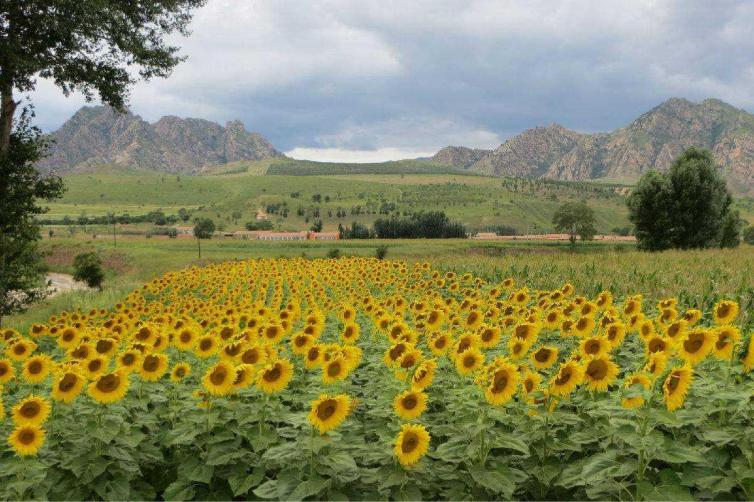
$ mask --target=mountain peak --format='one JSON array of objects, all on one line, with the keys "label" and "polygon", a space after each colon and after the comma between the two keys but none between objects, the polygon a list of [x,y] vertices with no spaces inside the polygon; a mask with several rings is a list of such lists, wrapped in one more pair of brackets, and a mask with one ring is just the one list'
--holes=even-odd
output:
[{"label": "mountain peak", "polygon": [[183,118],[172,115],[164,116],[151,124],[129,111],[120,113],[106,106],[83,106],[51,136],[54,142],[49,156],[38,163],[41,169],[62,173],[101,164],[117,164],[125,167],[151,169],[169,172],[192,174],[200,172],[204,167],[242,160],[256,160],[283,155],[258,133],[249,133],[242,122],[236,120],[227,122],[225,127],[205,119],[193,118]]}]

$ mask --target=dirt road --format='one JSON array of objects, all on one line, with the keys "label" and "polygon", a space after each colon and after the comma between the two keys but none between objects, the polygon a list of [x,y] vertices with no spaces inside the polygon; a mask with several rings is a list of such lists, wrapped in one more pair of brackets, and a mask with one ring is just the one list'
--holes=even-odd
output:
[{"label": "dirt road", "polygon": [[75,281],[71,275],[60,273],[47,273],[46,279],[50,285],[51,294],[48,297],[52,297],[65,292],[79,290],[86,290],[90,289],[85,283],[81,282]]}]

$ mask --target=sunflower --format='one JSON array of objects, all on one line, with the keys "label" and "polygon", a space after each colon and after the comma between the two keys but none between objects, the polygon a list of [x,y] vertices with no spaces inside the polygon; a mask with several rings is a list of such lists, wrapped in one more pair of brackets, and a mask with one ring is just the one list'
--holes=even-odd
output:
[{"label": "sunflower", "polygon": [[96,380],[90,383],[88,387],[88,393],[95,401],[101,404],[110,404],[122,400],[126,395],[129,388],[129,384],[128,373],[118,369],[117,371],[99,376]]},{"label": "sunflower", "polygon": [[539,332],[539,326],[530,322],[524,322],[516,325],[513,330],[512,337],[526,344],[530,347],[535,342]]},{"label": "sunflower", "polygon": [[429,339],[428,345],[430,350],[434,355],[439,357],[446,354],[451,345],[451,339],[449,333],[442,333],[434,336]]},{"label": "sunflower", "polygon": [[233,390],[238,391],[249,387],[253,385],[256,374],[256,369],[253,365],[245,364],[241,364],[235,367],[235,378],[233,382]]},{"label": "sunflower", "polygon": [[626,333],[626,328],[624,324],[620,322],[614,322],[607,325],[604,330],[604,336],[610,344],[612,349],[619,347],[625,339]]},{"label": "sunflower", "polygon": [[181,381],[190,375],[191,371],[191,366],[186,363],[176,363],[172,369],[170,375],[170,379],[172,382],[177,383]]},{"label": "sunflower", "polygon": [[479,330],[479,335],[480,345],[482,348],[489,349],[496,347],[500,343],[502,331],[499,327],[490,326],[486,325],[482,325]]},{"label": "sunflower", "polygon": [[424,392],[416,390],[407,390],[395,397],[393,405],[396,414],[404,420],[411,420],[417,418],[425,411],[427,404],[427,396]]},{"label": "sunflower", "polygon": [[508,350],[509,354],[512,359],[520,359],[525,356],[529,348],[528,344],[514,337],[511,337],[508,342]]},{"label": "sunflower", "polygon": [[70,358],[84,361],[88,360],[96,355],[96,351],[94,346],[89,343],[84,342],[79,344],[74,348],[69,350],[68,354]]},{"label": "sunflower", "polygon": [[61,374],[54,379],[51,395],[54,400],[63,402],[64,403],[71,403],[81,392],[86,382],[84,377],[76,371],[68,371]]},{"label": "sunflower", "polygon": [[0,385],[5,384],[12,380],[15,376],[15,369],[13,364],[10,360],[6,359],[0,359]]},{"label": "sunflower", "polygon": [[406,351],[410,349],[410,345],[404,342],[396,343],[386,350],[383,359],[385,363],[388,367],[395,367],[398,362]]},{"label": "sunflower", "polygon": [[304,358],[304,365],[306,369],[314,369],[321,366],[323,362],[324,358],[324,351],[322,345],[315,344],[308,349]]},{"label": "sunflower", "polygon": [[489,382],[484,391],[485,399],[492,405],[499,406],[504,404],[511,400],[516,391],[520,376],[517,366],[509,363],[497,364],[491,375]]},{"label": "sunflower", "polygon": [[689,324],[687,320],[683,319],[675,320],[675,321],[664,327],[666,337],[667,337],[675,347],[678,343],[685,338]]},{"label": "sunflower", "polygon": [[483,316],[480,312],[476,310],[472,310],[467,316],[464,320],[463,323],[464,328],[470,330],[474,330],[478,328],[481,324],[483,320]]},{"label": "sunflower", "polygon": [[678,346],[677,351],[679,357],[689,364],[694,365],[706,358],[713,348],[715,337],[711,331],[707,329],[701,329],[697,328],[688,332],[683,340]]},{"label": "sunflower", "polygon": [[116,339],[110,338],[102,338],[96,341],[94,346],[96,353],[104,357],[109,358],[116,352],[118,348],[118,343]]},{"label": "sunflower", "polygon": [[623,313],[626,318],[628,318],[641,312],[642,297],[641,295],[637,295],[627,299],[623,306]]},{"label": "sunflower", "polygon": [[422,361],[423,356],[421,351],[415,348],[411,348],[403,353],[397,364],[397,368],[401,370],[409,370],[415,366]]},{"label": "sunflower", "polygon": [[665,352],[670,351],[672,343],[665,337],[658,334],[652,334],[649,338],[645,340],[645,347],[648,354],[659,352]]},{"label": "sunflower", "polygon": [[331,384],[344,379],[348,376],[349,370],[349,365],[341,355],[336,357],[332,358],[322,366],[322,375],[323,383],[327,384]]},{"label": "sunflower", "polygon": [[158,353],[156,354],[148,354],[143,358],[139,367],[139,374],[144,380],[153,382],[159,380],[166,372],[169,364],[167,355]]},{"label": "sunflower", "polygon": [[435,309],[430,311],[425,320],[425,326],[428,330],[433,331],[437,331],[441,327],[445,320],[445,313],[441,310]]},{"label": "sunflower", "polygon": [[262,333],[264,342],[275,345],[280,342],[286,333],[285,329],[279,324],[275,323],[268,323],[263,329]]},{"label": "sunflower", "polygon": [[311,402],[311,409],[308,415],[308,419],[311,424],[319,430],[320,434],[324,434],[336,428],[346,419],[350,412],[353,404],[352,398],[345,394],[330,396],[326,394],[321,394],[318,399]]},{"label": "sunflower", "polygon": [[612,347],[609,341],[603,336],[594,336],[582,340],[579,346],[579,353],[584,357],[599,357],[608,353]]},{"label": "sunflower", "polygon": [[34,384],[44,381],[50,373],[53,363],[49,356],[43,355],[38,355],[31,357],[24,362],[22,373],[24,380],[29,383]]},{"label": "sunflower", "polygon": [[739,310],[739,305],[734,301],[726,300],[722,300],[715,305],[713,312],[713,318],[716,324],[721,325],[731,324],[733,320],[737,317]]},{"label": "sunflower", "polygon": [[669,411],[673,411],[678,408],[683,406],[693,378],[693,371],[690,366],[685,365],[673,368],[666,378],[663,384],[663,393],[666,406]]},{"label": "sunflower", "polygon": [[618,366],[607,356],[601,356],[597,357],[593,357],[586,362],[584,369],[584,374],[583,378],[587,388],[593,391],[606,391],[611,383],[614,381],[618,374]]},{"label": "sunflower", "polygon": [[484,363],[485,357],[477,348],[470,348],[456,356],[455,361],[456,370],[457,370],[459,374],[465,376],[470,375],[480,369]]},{"label": "sunflower", "polygon": [[27,425],[21,425],[15,428],[8,438],[8,443],[18,456],[33,456],[37,454],[39,450],[43,445],[45,440],[45,432],[38,425],[31,424]]},{"label": "sunflower", "polygon": [[741,335],[739,329],[733,326],[727,325],[715,328],[713,331],[716,337],[713,347],[713,353],[716,358],[722,360],[730,360],[733,354],[734,347],[741,341]]},{"label": "sunflower", "polygon": [[197,342],[198,336],[196,332],[190,328],[186,327],[179,331],[173,338],[173,344],[180,350],[188,351],[193,350]]},{"label": "sunflower", "polygon": [[436,361],[432,358],[421,363],[416,369],[412,377],[411,384],[412,388],[416,390],[422,390],[428,387],[432,383],[437,365]]},{"label": "sunflower", "polygon": [[82,364],[82,368],[86,377],[90,379],[95,379],[100,375],[107,371],[108,365],[107,359],[101,356],[95,356]]},{"label": "sunflower", "polygon": [[120,354],[117,358],[117,368],[124,371],[129,372],[135,371],[139,366],[141,362],[142,357],[141,353],[137,350],[129,350]]},{"label": "sunflower", "polygon": [[196,356],[200,358],[206,359],[217,353],[219,349],[219,344],[218,340],[215,336],[211,335],[204,335],[198,339],[197,343],[193,350]]},{"label": "sunflower", "polygon": [[[630,389],[639,387],[644,390],[649,390],[651,386],[651,380],[646,374],[638,373],[627,378],[625,382],[625,388]],[[644,398],[640,395],[636,396],[624,397],[621,402],[622,406],[627,409],[634,409],[643,406],[644,402]]]},{"label": "sunflower", "polygon": [[355,323],[349,323],[345,324],[344,328],[341,334],[344,343],[349,344],[354,344],[358,340],[360,333],[360,326]]},{"label": "sunflower", "polygon": [[580,365],[573,361],[568,361],[561,364],[557,374],[553,376],[550,382],[549,392],[555,396],[566,397],[581,383],[584,375],[584,370]]},{"label": "sunflower", "polygon": [[58,336],[57,341],[58,346],[66,350],[72,349],[78,346],[81,338],[79,333],[77,329],[70,326],[63,329]]},{"label": "sunflower", "polygon": [[363,353],[362,349],[357,346],[353,345],[347,345],[342,347],[340,351],[343,358],[346,364],[347,370],[350,372],[357,368],[361,362],[362,357]]},{"label": "sunflower", "polygon": [[541,382],[541,377],[539,373],[535,371],[532,371],[527,368],[523,373],[521,385],[521,394],[525,397],[538,390]]},{"label": "sunflower", "polygon": [[544,327],[551,330],[554,330],[560,327],[564,317],[561,309],[554,308],[546,313],[542,321]]},{"label": "sunflower", "polygon": [[298,332],[292,336],[290,343],[292,352],[298,355],[305,356],[308,350],[315,342],[315,340],[313,336],[306,334],[302,332]]},{"label": "sunflower", "polygon": [[531,353],[531,360],[536,369],[546,369],[552,366],[556,362],[558,355],[558,348],[553,346],[543,346]]},{"label": "sunflower", "polygon": [[234,366],[226,361],[221,361],[208,369],[205,374],[202,381],[204,387],[210,395],[220,396],[224,396],[228,394],[232,391],[234,381],[236,374]]},{"label": "sunflower", "polygon": [[578,337],[584,338],[590,335],[593,331],[596,325],[594,318],[590,316],[581,316],[575,321],[571,327],[571,331]]},{"label": "sunflower", "polygon": [[428,451],[430,440],[430,436],[424,426],[411,424],[403,424],[400,432],[397,437],[394,448],[394,451],[401,465],[405,467],[410,467],[416,464]]},{"label": "sunflower", "polygon": [[7,347],[5,354],[11,359],[18,362],[23,361],[31,356],[32,352],[38,347],[33,341],[22,339],[18,339]]},{"label": "sunflower", "polygon": [[665,370],[667,363],[668,358],[667,354],[662,352],[658,352],[649,355],[648,361],[643,369],[654,379],[658,378]]},{"label": "sunflower", "polygon": [[14,405],[12,412],[12,416],[13,420],[16,425],[41,425],[46,421],[51,411],[51,406],[47,400],[39,396],[31,395]]},{"label": "sunflower", "polygon": [[689,309],[682,316],[683,320],[687,322],[688,326],[692,326],[696,324],[701,319],[703,314],[701,310],[695,309]]},{"label": "sunflower", "polygon": [[239,359],[242,364],[259,365],[264,364],[267,359],[267,353],[258,346],[254,345],[246,348],[240,355]]},{"label": "sunflower", "polygon": [[286,359],[277,359],[258,371],[256,378],[256,386],[265,393],[270,394],[276,393],[282,391],[289,383],[293,376],[293,365]]}]

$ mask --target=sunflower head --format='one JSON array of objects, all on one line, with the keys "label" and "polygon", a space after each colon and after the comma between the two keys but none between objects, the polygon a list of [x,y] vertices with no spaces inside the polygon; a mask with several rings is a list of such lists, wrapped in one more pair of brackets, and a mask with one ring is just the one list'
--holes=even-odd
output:
[{"label": "sunflower head", "polygon": [[404,424],[396,440],[394,451],[400,463],[404,467],[412,467],[425,455],[429,448],[430,436],[424,426],[420,425]]},{"label": "sunflower head", "polygon": [[394,402],[394,409],[397,415],[404,420],[411,420],[417,418],[425,411],[427,403],[427,397],[424,392],[416,390],[407,390],[395,397]]},{"label": "sunflower head", "polygon": [[353,402],[351,398],[345,394],[330,396],[326,394],[321,394],[319,398],[313,401],[311,405],[311,409],[308,415],[308,419],[311,424],[319,430],[320,434],[324,434],[336,428],[346,419],[352,408]]},{"label": "sunflower head", "polygon": [[117,402],[123,399],[128,391],[129,385],[128,373],[122,370],[118,370],[111,373],[101,375],[94,380],[89,384],[88,391],[89,395],[96,401],[101,404],[109,404]]},{"label": "sunflower head", "polygon": [[37,454],[39,450],[43,445],[45,440],[45,433],[43,429],[37,425],[33,424],[18,425],[8,438],[8,443],[17,455],[24,457],[27,456],[33,456]]}]

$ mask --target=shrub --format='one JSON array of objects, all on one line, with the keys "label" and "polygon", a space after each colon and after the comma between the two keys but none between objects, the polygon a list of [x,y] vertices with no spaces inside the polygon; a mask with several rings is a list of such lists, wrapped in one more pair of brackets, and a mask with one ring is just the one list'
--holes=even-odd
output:
[{"label": "shrub", "polygon": [[748,244],[754,245],[754,225],[749,225],[743,232],[743,240]]},{"label": "shrub", "polygon": [[330,259],[336,259],[341,257],[341,253],[339,248],[333,248],[328,251],[326,256]]},{"label": "shrub", "polygon": [[85,282],[89,287],[101,289],[104,278],[104,274],[99,256],[93,252],[78,254],[74,259],[74,274],[73,276],[75,280]]},{"label": "shrub", "polygon": [[388,250],[388,246],[386,245],[381,245],[376,248],[375,254],[376,258],[382,260],[387,256]]},{"label": "shrub", "polygon": [[273,223],[268,220],[260,220],[258,221],[251,221],[246,223],[245,226],[246,230],[252,231],[273,230]]}]

